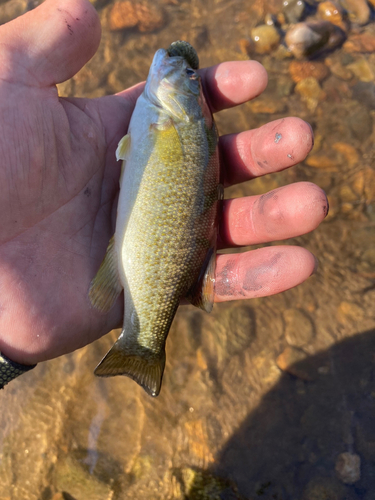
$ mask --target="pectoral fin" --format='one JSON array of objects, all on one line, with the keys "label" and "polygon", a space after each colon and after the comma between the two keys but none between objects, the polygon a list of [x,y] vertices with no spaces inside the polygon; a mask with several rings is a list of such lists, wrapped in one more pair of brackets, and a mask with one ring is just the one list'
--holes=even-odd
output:
[{"label": "pectoral fin", "polygon": [[198,279],[186,296],[187,300],[193,305],[207,312],[211,312],[214,303],[215,283],[216,255],[216,248],[211,248],[207,254],[205,261]]},{"label": "pectoral fin", "polygon": [[116,157],[117,161],[121,159],[121,160],[125,160],[130,149],[130,142],[131,144],[130,135],[126,134],[119,142],[118,146],[116,150]]},{"label": "pectoral fin", "polygon": [[116,251],[114,245],[114,237],[112,237],[107,248],[106,254],[102,263],[96,275],[90,284],[89,297],[91,302],[94,307],[102,312],[107,312],[111,309],[123,288],[120,282],[118,271],[118,261]]}]

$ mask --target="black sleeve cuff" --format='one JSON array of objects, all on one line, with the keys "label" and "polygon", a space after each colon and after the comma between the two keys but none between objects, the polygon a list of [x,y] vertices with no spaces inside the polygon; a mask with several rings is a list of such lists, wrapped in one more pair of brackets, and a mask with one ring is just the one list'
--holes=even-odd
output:
[{"label": "black sleeve cuff", "polygon": [[34,368],[37,365],[23,365],[12,361],[0,352],[0,389],[3,389],[5,385],[9,383],[12,380],[26,372]]}]

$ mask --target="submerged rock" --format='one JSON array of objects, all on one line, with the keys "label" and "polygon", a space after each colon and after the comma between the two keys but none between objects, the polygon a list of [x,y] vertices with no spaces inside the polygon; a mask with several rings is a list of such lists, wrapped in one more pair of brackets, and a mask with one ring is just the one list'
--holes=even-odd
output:
[{"label": "submerged rock", "polygon": [[317,14],[319,18],[325,21],[328,21],[338,26],[345,31],[348,29],[348,23],[346,22],[345,15],[343,8],[338,3],[331,1],[325,1],[318,4]]},{"label": "submerged rock", "polygon": [[276,363],[279,369],[284,372],[288,373],[293,376],[302,380],[309,381],[313,381],[316,377],[316,372],[314,368],[310,365],[307,359],[307,355],[301,350],[292,346],[288,346],[276,359]]},{"label": "submerged rock", "polygon": [[327,21],[317,21],[319,22],[299,23],[288,30],[285,37],[285,41],[288,47],[296,58],[298,59],[315,56],[327,50],[331,50],[341,45],[345,38],[345,34],[343,30],[337,26]]},{"label": "submerged rock", "polygon": [[164,23],[164,16],[162,11],[156,5],[145,3],[134,3],[127,1],[123,1],[115,2],[109,12],[108,17],[109,30],[116,31],[136,27],[142,32],[150,32],[162,27]]},{"label": "submerged rock", "polygon": [[371,12],[368,4],[366,0],[340,0],[342,6],[348,11],[350,19],[355,22],[361,25],[367,24],[370,18]]},{"label": "submerged rock", "polygon": [[292,61],[289,66],[289,71],[293,81],[297,83],[302,80],[309,77],[313,77],[320,82],[324,80],[328,76],[330,72],[328,67],[324,63],[320,62],[300,61]]},{"label": "submerged rock", "polygon": [[325,94],[320,85],[317,79],[313,77],[308,77],[298,82],[295,88],[295,92],[299,94],[307,106],[310,111],[315,111],[319,101],[324,100]]},{"label": "submerged rock", "polygon": [[300,21],[303,15],[305,8],[305,2],[302,0],[284,0],[283,4],[283,8],[282,10],[287,22],[292,23],[296,23]]},{"label": "submerged rock", "polygon": [[374,73],[367,59],[362,57],[346,67],[351,70],[358,79],[363,82],[373,82],[375,78]]},{"label": "submerged rock", "polygon": [[361,476],[360,469],[360,459],[359,455],[347,452],[344,452],[339,455],[336,461],[335,468],[337,474],[340,480],[346,484],[353,484],[359,480]]},{"label": "submerged rock", "polygon": [[328,58],[326,58],[325,62],[326,64],[329,68],[332,74],[333,74],[339,78],[346,81],[350,80],[353,76],[353,75],[352,71],[345,66],[342,65],[340,60],[335,60]]},{"label": "submerged rock", "polygon": [[311,479],[303,493],[302,500],[349,500],[346,489],[340,482],[336,479],[325,477],[318,477]]},{"label": "submerged rock", "polygon": [[274,25],[265,24],[256,27],[251,30],[251,34],[252,46],[258,54],[263,54],[268,53],[277,47],[280,41],[280,35],[278,31]]},{"label": "submerged rock", "polygon": [[352,34],[344,44],[343,47],[346,52],[352,53],[375,52],[375,35],[370,33],[360,33],[358,34]]},{"label": "submerged rock", "polygon": [[314,334],[314,327],[311,321],[307,315],[303,312],[298,309],[294,308],[290,308],[283,312],[283,316],[285,323],[285,335],[287,343],[291,346],[296,347],[302,347],[309,344],[313,340]]}]

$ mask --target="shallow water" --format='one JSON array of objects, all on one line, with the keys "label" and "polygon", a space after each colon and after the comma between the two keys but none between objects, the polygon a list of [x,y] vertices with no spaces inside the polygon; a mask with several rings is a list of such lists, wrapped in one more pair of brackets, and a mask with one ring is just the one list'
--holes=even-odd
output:
[{"label": "shallow water", "polygon": [[[290,60],[277,59],[274,53],[254,56],[269,69],[270,83],[265,93],[253,102],[218,114],[217,121],[221,134],[245,130],[291,114],[311,122],[316,136],[315,147],[307,160],[290,170],[227,189],[226,198],[262,193],[291,182],[310,180],[325,189],[330,199],[330,214],[314,233],[285,242],[305,246],[320,258],[319,272],[297,288],[273,297],[216,305],[210,316],[190,306],[180,308],[167,341],[167,363],[161,395],[152,399],[130,379],[120,377],[106,380],[94,378],[93,369],[117,336],[115,332],[76,353],[39,365],[35,370],[11,383],[1,395],[0,430],[0,499],[24,500],[183,499],[374,500],[375,496],[375,311],[375,171],[374,83],[356,68],[359,60],[375,74],[375,54],[350,53],[342,47],[319,60],[330,66],[352,67],[358,71],[346,80],[331,73],[321,84],[323,92],[315,102],[301,100],[289,73]],[[103,22],[103,39],[95,58],[70,81],[60,86],[61,95],[96,97],[121,90],[145,78],[154,51],[177,39],[187,39],[198,49],[202,66],[248,57],[243,48],[252,27],[263,19],[266,8],[278,10],[278,1],[246,0],[169,0],[152,4],[162,11],[161,27],[149,32],[140,32],[137,27],[117,32],[109,30],[108,17],[114,2],[93,1]],[[375,37],[374,21],[362,28],[352,24],[352,33],[365,31]],[[23,3],[14,1],[15,15],[21,13]],[[289,366],[284,372],[277,366],[283,363]],[[344,460],[351,462],[344,474]],[[0,21],[6,19],[0,9]]]}]

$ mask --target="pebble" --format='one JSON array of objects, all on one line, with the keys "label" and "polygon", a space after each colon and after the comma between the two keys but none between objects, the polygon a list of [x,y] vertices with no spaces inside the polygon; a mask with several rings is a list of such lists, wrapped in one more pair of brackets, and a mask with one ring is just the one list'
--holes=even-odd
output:
[{"label": "pebble", "polygon": [[54,468],[54,483],[57,489],[63,492],[63,497],[68,498],[98,500],[111,498],[113,492],[110,485],[100,481],[95,474],[90,474],[89,469],[82,463],[75,458],[68,456],[59,458]]},{"label": "pebble", "polygon": [[314,372],[307,364],[302,362],[306,360],[307,356],[303,351],[294,347],[289,346],[276,358],[276,363],[279,369],[294,376],[298,378],[306,381],[310,381],[314,380],[316,374]]},{"label": "pebble", "polygon": [[[375,110],[375,86],[373,82],[359,82],[352,87],[352,92],[353,98],[370,110]],[[368,115],[367,110],[366,111],[366,115]],[[370,127],[371,129],[371,124]]]},{"label": "pebble", "polygon": [[290,63],[289,67],[289,71],[294,82],[297,83],[306,78],[310,77],[314,78],[320,82],[324,80],[329,74],[329,69],[324,63],[320,62],[298,61],[295,60]]},{"label": "pebble", "polygon": [[25,13],[28,5],[27,0],[13,0],[7,2],[1,6],[0,13],[0,24],[4,24],[8,22]]},{"label": "pebble", "polygon": [[371,33],[365,33],[361,33],[357,34],[355,33],[350,35],[343,45],[343,49],[347,52],[350,53],[361,52],[359,53],[367,52],[371,53],[375,51],[375,35]]},{"label": "pebble", "polygon": [[301,347],[308,344],[313,340],[314,334],[314,330],[313,325],[311,321],[306,314],[300,311],[299,309],[292,308],[283,311],[283,316],[285,323],[285,336],[287,341],[289,345],[296,347]]},{"label": "pebble", "polygon": [[345,81],[349,80],[353,77],[353,73],[347,67],[342,65],[340,61],[334,61],[330,58],[326,58],[325,61],[326,64],[329,68],[332,74],[341,79]]},{"label": "pebble", "polygon": [[[351,167],[355,166],[359,161],[359,155],[357,151],[354,147],[349,144],[342,142],[338,142],[333,144],[332,148],[336,151],[342,156],[344,161]],[[341,160],[340,163],[342,163]]]},{"label": "pebble", "polygon": [[310,111],[315,111],[316,108],[319,102],[324,99],[325,95],[317,79],[313,77],[309,77],[302,80],[297,83],[295,88],[295,92],[299,94],[307,106]]},{"label": "pebble", "polygon": [[164,16],[162,11],[155,5],[146,3],[133,3],[129,1],[121,1],[119,2],[115,2],[109,12],[108,19],[109,30],[116,31],[135,27],[137,26],[140,32],[150,32],[161,27],[164,23]]},{"label": "pebble", "polygon": [[291,52],[284,44],[280,44],[274,52],[273,55],[274,58],[280,60],[290,59],[293,58],[293,54]]},{"label": "pebble", "polygon": [[229,480],[218,477],[204,470],[196,468],[184,467],[179,469],[175,468],[173,471],[174,477],[172,478],[173,490],[173,499],[186,498],[186,492],[189,492],[189,498],[203,499],[218,498],[227,498],[233,500],[239,500],[242,498],[238,492],[236,485],[231,483]]},{"label": "pebble", "polygon": [[356,304],[352,302],[342,301],[337,310],[337,319],[340,323],[345,324],[349,321],[353,321],[360,322],[364,316],[364,312],[362,308]]},{"label": "pebble", "polygon": [[369,248],[365,250],[361,256],[361,260],[366,262],[366,263],[368,266],[368,268],[375,270],[375,248]]},{"label": "pebble", "polygon": [[[293,83],[287,75],[277,75],[277,83],[275,86],[275,95],[276,95],[281,98],[290,96],[292,93],[294,88],[294,84]],[[272,83],[272,78],[269,78],[269,87],[267,88],[270,88],[270,83]]]},{"label": "pebble", "polygon": [[294,24],[300,21],[303,15],[305,8],[305,2],[302,0],[283,0],[283,7],[282,11],[284,15],[287,22]]},{"label": "pebble", "polygon": [[286,111],[286,104],[283,100],[279,99],[273,99],[269,97],[255,100],[250,103],[250,106],[253,113],[260,113],[269,114],[282,113]]},{"label": "pebble", "polygon": [[345,452],[338,455],[335,466],[335,470],[339,479],[346,484],[353,484],[360,480],[361,476],[360,467],[361,461],[359,455],[350,453],[349,452]]},{"label": "pebble", "polygon": [[361,25],[367,24],[370,18],[371,12],[366,0],[340,0],[341,5],[347,10],[349,14],[349,18],[353,21]]},{"label": "pebble", "polygon": [[365,180],[365,176],[363,171],[361,168],[361,170],[355,173],[352,179],[351,185],[355,193],[360,196],[364,192]]},{"label": "pebble", "polygon": [[317,477],[311,480],[310,480],[302,495],[302,500],[349,500],[346,494],[346,488],[336,479],[325,477]]},{"label": "pebble", "polygon": [[344,19],[344,11],[340,5],[332,1],[325,1],[318,4],[317,14],[320,19],[331,22],[345,31],[347,32],[348,26]]},{"label": "pebble", "polygon": [[239,39],[237,43],[240,51],[244,56],[248,56],[251,54],[252,48],[252,44],[250,40],[246,38],[241,38],[243,39]]},{"label": "pebble", "polygon": [[285,41],[288,47],[297,59],[317,55],[325,50],[331,50],[339,46],[344,41],[345,35],[343,31],[337,26],[327,21],[316,21],[318,22],[299,23],[290,28],[287,32],[285,37]]},{"label": "pebble", "polygon": [[280,42],[280,35],[278,31],[274,25],[269,25],[265,24],[256,27],[251,30],[251,36],[252,44],[256,52],[260,54],[265,54],[270,52],[278,46]]},{"label": "pebble", "polygon": [[361,58],[352,63],[347,66],[348,69],[351,70],[358,79],[363,82],[373,82],[375,77],[374,73],[371,68],[366,58],[362,57]]},{"label": "pebble", "polygon": [[329,205],[329,211],[328,215],[325,219],[325,221],[328,221],[332,219],[336,216],[339,211],[339,202],[336,196],[327,195],[327,197]]},{"label": "pebble", "polygon": [[357,105],[355,109],[349,115],[347,119],[347,123],[352,133],[355,138],[362,142],[371,135],[372,131],[372,119],[368,109],[363,105]]},{"label": "pebble", "polygon": [[[308,156],[305,162],[308,166],[315,168],[324,170],[330,172],[335,172],[339,171],[339,169],[336,161],[327,155],[323,153],[319,153],[314,155]],[[331,208],[330,211],[331,213]]]},{"label": "pebble", "polygon": [[348,185],[342,185],[339,192],[341,201],[344,203],[351,203],[357,201],[357,197],[356,195]]}]

